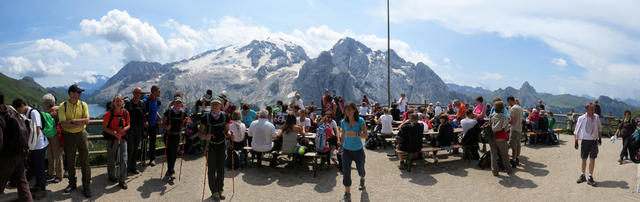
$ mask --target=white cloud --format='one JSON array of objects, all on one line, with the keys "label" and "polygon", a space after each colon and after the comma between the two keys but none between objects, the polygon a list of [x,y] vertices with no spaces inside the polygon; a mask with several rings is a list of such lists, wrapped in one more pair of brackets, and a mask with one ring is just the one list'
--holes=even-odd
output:
[{"label": "white cloud", "polygon": [[480,78],[483,80],[499,80],[503,78],[504,78],[504,76],[500,74],[496,73],[486,73]]},{"label": "white cloud", "polygon": [[[601,82],[607,84],[594,86],[594,90],[608,95],[629,97],[628,90],[623,90],[618,85],[638,80],[638,74],[630,74],[639,71],[640,64],[626,64],[630,61],[638,61],[640,49],[640,14],[637,10],[640,6],[640,1],[617,1],[613,2],[576,0],[570,1],[554,1],[550,0],[530,1],[511,1],[507,0],[485,1],[437,1],[401,0],[392,4],[391,9],[392,21],[399,23],[415,20],[436,21],[453,30],[464,34],[481,33],[494,33],[504,37],[513,37],[534,38],[542,41],[558,52],[569,56],[569,59],[585,69],[584,82]],[[640,87],[632,87],[635,92],[640,91]],[[375,15],[386,18],[378,11]]]},{"label": "white cloud", "polygon": [[[90,84],[93,84],[97,82],[97,80],[95,76],[99,73],[95,71],[85,71],[81,73],[74,73],[74,76],[81,78],[80,82],[81,81],[84,81]],[[79,80],[76,80],[76,84],[78,81]]]},{"label": "white cloud", "polygon": [[80,47],[78,47],[81,52],[82,53],[87,55],[88,56],[98,56],[100,55],[97,49],[92,45],[88,43],[83,43],[78,46]]},{"label": "white cloud", "polygon": [[60,60],[48,61],[43,61],[42,59],[38,59],[34,64],[26,58],[22,57],[8,56],[10,57],[6,57],[0,58],[0,70],[13,74],[21,76],[30,76],[35,78],[40,77],[55,75],[63,75],[63,69],[71,65],[67,62],[61,62]]},{"label": "white cloud", "polygon": [[118,72],[119,70],[120,69],[115,66],[111,66],[108,68],[111,73],[114,74]]},{"label": "white cloud", "polygon": [[123,52],[125,61],[142,61],[159,60],[163,59],[167,50],[167,46],[162,36],[159,35],[155,28],[147,23],[132,17],[125,11],[114,9],[109,12],[99,20],[90,20],[84,19],[80,24],[82,32],[88,35],[100,37],[114,43],[123,43],[127,45]]},{"label": "white cloud", "polygon": [[444,62],[448,64],[452,63],[451,62],[451,59],[449,58],[444,58],[443,61]]},{"label": "white cloud", "polygon": [[26,48],[29,50],[34,51],[35,51],[41,54],[46,55],[64,55],[68,56],[72,58],[76,58],[77,56],[77,52],[72,48],[68,45],[60,41],[48,38],[46,39],[40,39],[36,40],[33,44]]},{"label": "white cloud", "polygon": [[551,62],[557,66],[562,67],[568,66],[567,65],[567,61],[562,58],[553,58]]},{"label": "white cloud", "polygon": [[310,7],[315,8],[315,5],[313,1],[311,0],[307,0],[307,4],[308,3]]}]

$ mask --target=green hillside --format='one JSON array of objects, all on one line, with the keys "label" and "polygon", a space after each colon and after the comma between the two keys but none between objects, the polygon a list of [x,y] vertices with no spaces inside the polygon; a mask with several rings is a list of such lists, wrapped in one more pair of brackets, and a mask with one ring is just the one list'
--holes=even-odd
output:
[{"label": "green hillside", "polygon": [[34,106],[40,106],[42,96],[47,93],[53,93],[60,100],[68,98],[66,91],[62,92],[58,91],[58,92],[49,91],[35,82],[32,78],[28,77],[18,80],[11,78],[1,73],[0,74],[0,85],[4,95],[6,104],[10,104],[14,99],[19,98],[24,99],[28,103]]}]

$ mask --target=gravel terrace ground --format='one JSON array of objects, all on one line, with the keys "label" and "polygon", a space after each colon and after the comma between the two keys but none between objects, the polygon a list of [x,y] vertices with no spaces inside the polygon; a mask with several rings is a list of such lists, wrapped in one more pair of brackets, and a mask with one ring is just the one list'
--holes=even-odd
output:
[{"label": "gravel terrace ground", "polygon": [[[478,169],[477,162],[463,162],[460,155],[453,155],[446,152],[439,154],[439,163],[433,164],[432,158],[416,161],[411,173],[397,169],[398,159],[386,157],[390,149],[366,150],[366,158],[367,186],[366,191],[358,191],[356,186],[351,194],[353,201],[640,201],[640,194],[636,193],[636,177],[638,166],[628,161],[621,165],[616,162],[621,147],[620,143],[612,144],[606,140],[601,147],[594,177],[599,187],[592,187],[586,184],[575,184],[580,172],[579,152],[573,148],[572,136],[560,135],[561,144],[556,146],[523,146],[521,165],[511,177],[501,172],[499,177],[494,177],[489,170]],[[232,193],[232,179],[231,171],[226,171],[225,186],[227,201],[340,201],[343,195],[342,176],[335,167],[320,169],[317,177],[313,179],[311,170],[302,166],[290,168],[281,165],[276,168],[265,167],[259,168],[253,167],[236,171],[235,182],[235,193]],[[147,168],[141,174],[129,177],[128,182],[129,190],[122,190],[107,180],[106,167],[92,167],[92,187],[94,196],[90,200],[101,201],[200,201],[202,196],[204,163],[205,159],[201,156],[196,157],[186,157],[183,167],[182,179],[171,185],[160,179],[162,164]],[[67,195],[62,190],[67,184],[66,178],[61,183],[48,185],[48,197],[45,201],[88,201],[82,195],[79,189]],[[15,188],[6,190],[6,194],[0,196],[0,201],[6,201],[17,197]],[[355,186],[358,180],[355,165],[352,175]],[[211,193],[206,187],[205,200],[210,200]],[[175,165],[178,172],[180,160]],[[77,173],[80,179],[80,169]]]}]

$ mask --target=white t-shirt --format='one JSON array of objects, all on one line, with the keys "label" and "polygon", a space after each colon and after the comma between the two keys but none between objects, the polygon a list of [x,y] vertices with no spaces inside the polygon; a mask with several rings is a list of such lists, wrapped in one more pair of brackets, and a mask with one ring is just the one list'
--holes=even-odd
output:
[{"label": "white t-shirt", "polygon": [[45,148],[49,144],[47,139],[44,135],[42,131],[43,130],[43,126],[41,120],[41,114],[36,110],[30,107],[26,110],[28,114],[30,110],[30,115],[27,115],[27,118],[29,118],[36,123],[37,127],[41,128],[40,129],[40,132],[38,137],[37,138],[37,142],[35,148],[35,150],[39,150]]},{"label": "white t-shirt", "polygon": [[436,106],[435,109],[435,116],[438,116],[439,115],[442,110],[443,112],[443,108],[440,106]]},{"label": "white t-shirt", "polygon": [[408,102],[407,98],[399,98],[401,99],[399,104],[399,108],[401,112],[405,112],[406,111],[406,107],[408,103]]},{"label": "white t-shirt", "polygon": [[465,136],[467,132],[477,124],[477,121],[473,119],[466,118],[461,121],[461,125],[463,130],[463,137]]},{"label": "white t-shirt", "polygon": [[303,101],[302,99],[296,100],[298,99],[294,100],[295,105],[299,106],[300,109],[305,109],[303,102]]},{"label": "white t-shirt", "polygon": [[300,117],[296,117],[296,123],[297,125],[311,127],[311,120],[309,118],[305,118],[304,122],[300,122]]},{"label": "white t-shirt", "polygon": [[365,116],[367,115],[367,111],[370,109],[367,107],[361,107],[363,106],[359,107],[359,115],[361,116]]},{"label": "white t-shirt", "polygon": [[392,134],[392,125],[393,119],[392,115],[388,114],[383,114],[385,115],[380,116],[380,119],[382,123],[381,133],[384,134]]},{"label": "white t-shirt", "polygon": [[240,142],[244,140],[245,133],[247,129],[245,125],[245,124],[240,121],[234,121],[229,127],[230,130],[234,137],[233,141],[236,142]]}]

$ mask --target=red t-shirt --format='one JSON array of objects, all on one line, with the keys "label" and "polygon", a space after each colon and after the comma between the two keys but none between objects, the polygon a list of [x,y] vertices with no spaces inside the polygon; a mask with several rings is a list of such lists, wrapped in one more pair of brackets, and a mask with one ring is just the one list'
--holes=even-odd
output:
[{"label": "red t-shirt", "polygon": [[[110,129],[114,130],[118,130],[120,122],[122,121],[123,125],[121,126],[125,127],[129,124],[130,120],[130,119],[128,111],[126,111],[126,118],[124,114],[123,115],[124,110],[123,110],[119,113],[115,113],[115,117],[111,120],[111,124],[107,127]],[[104,117],[103,122],[108,123],[110,119],[111,115],[111,111],[107,111],[107,112]],[[122,131],[121,134],[124,137],[126,135],[126,131]],[[124,142],[124,139],[119,140]],[[116,139],[114,139],[114,141],[119,141]]]}]

